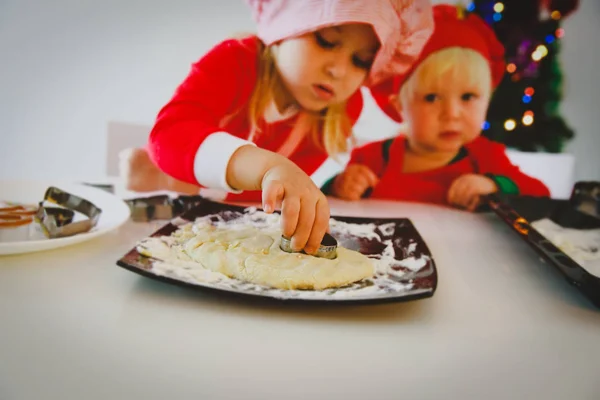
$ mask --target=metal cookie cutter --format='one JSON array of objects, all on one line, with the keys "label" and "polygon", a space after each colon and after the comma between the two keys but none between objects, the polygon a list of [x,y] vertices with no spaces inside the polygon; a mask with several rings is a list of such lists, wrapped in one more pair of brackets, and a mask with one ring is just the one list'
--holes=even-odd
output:
[{"label": "metal cookie cutter", "polygon": [[[35,220],[40,224],[45,235],[50,238],[57,238],[71,236],[80,233],[87,232],[96,226],[102,212],[102,210],[89,201],[55,187],[49,187],[44,196],[44,201],[39,203],[39,207],[35,216]],[[88,217],[89,219],[73,222],[76,211]],[[46,201],[62,207],[48,207],[43,205]]]},{"label": "metal cookie cutter", "polygon": [[[329,259],[335,259],[337,256],[337,246],[338,244],[336,239],[328,233],[326,233],[322,240],[320,245],[317,251],[313,256]],[[291,240],[282,235],[280,245],[280,250],[290,253],[296,252],[291,248]]]},{"label": "metal cookie cutter", "polygon": [[201,203],[205,199],[200,196],[187,196],[183,195],[173,199],[167,195],[158,195],[154,196],[131,199],[126,201],[130,208],[132,220],[136,222],[148,222],[154,220],[169,220],[178,216]]}]

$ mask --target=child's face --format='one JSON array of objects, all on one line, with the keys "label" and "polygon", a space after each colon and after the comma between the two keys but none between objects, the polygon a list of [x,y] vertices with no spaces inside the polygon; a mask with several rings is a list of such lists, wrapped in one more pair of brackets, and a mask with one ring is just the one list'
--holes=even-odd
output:
[{"label": "child's face", "polygon": [[485,119],[490,98],[490,89],[482,88],[482,84],[471,83],[463,77],[446,72],[445,76],[440,76],[437,83],[428,88],[420,88],[408,99],[400,111],[410,127],[409,142],[411,148],[423,152],[456,152],[464,145],[472,141],[480,135],[483,123]]},{"label": "child's face", "polygon": [[326,28],[294,38],[284,40],[274,48],[275,62],[284,84],[291,97],[290,101],[296,102],[304,109],[310,111],[321,111],[330,105],[344,102],[357,91],[365,79],[378,49],[379,42],[371,26],[364,24],[345,24]]}]

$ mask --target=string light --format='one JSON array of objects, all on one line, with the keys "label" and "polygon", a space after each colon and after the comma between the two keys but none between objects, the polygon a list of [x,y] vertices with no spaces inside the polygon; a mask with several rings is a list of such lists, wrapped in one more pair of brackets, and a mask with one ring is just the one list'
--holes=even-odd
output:
[{"label": "string light", "polygon": [[534,115],[532,111],[526,111],[523,116],[522,121],[524,125],[529,126],[533,124],[534,120]]},{"label": "string light", "polygon": [[511,119],[509,119],[505,121],[504,126],[505,130],[510,131],[514,130],[516,128],[516,124],[515,120]]},{"label": "string light", "polygon": [[475,10],[475,4],[476,3],[472,2],[466,6],[467,10],[467,11],[472,12]]},{"label": "string light", "polygon": [[502,14],[500,13],[494,13],[493,18],[494,21],[497,22],[501,20],[502,18]]},{"label": "string light", "polygon": [[516,65],[513,63],[509,63],[506,68],[509,73],[512,73],[516,71]]},{"label": "string light", "polygon": [[546,46],[542,45],[538,45],[536,49],[537,52],[538,50],[541,54],[543,58],[544,57],[548,54],[548,50]]},{"label": "string light", "polygon": [[530,103],[532,99],[531,96],[525,95],[522,98],[522,102],[526,104]]},{"label": "string light", "polygon": [[557,38],[561,38],[564,37],[564,29],[562,28],[558,28],[555,32],[555,34]]},{"label": "string light", "polygon": [[551,18],[555,20],[559,20],[561,17],[561,13],[559,11],[555,10],[556,11],[552,11],[551,16]]},{"label": "string light", "polygon": [[501,2],[496,2],[493,8],[496,13],[500,13],[503,12],[504,8],[504,4]]},{"label": "string light", "polygon": [[484,121],[484,123],[482,125],[482,129],[484,130],[488,130],[490,127],[490,123],[488,121]]},{"label": "string light", "polygon": [[542,44],[541,44],[536,47],[534,52],[532,53],[531,54],[531,59],[534,61],[540,61],[540,60],[548,55],[548,48]]},{"label": "string light", "polygon": [[545,37],[545,42],[548,44],[550,44],[554,42],[555,40],[555,36],[550,34]]},{"label": "string light", "polygon": [[533,88],[534,87],[527,87],[524,92],[525,94],[526,95],[532,97],[535,92]]},{"label": "string light", "polygon": [[548,50],[546,46],[542,45],[538,45],[535,51],[532,53],[531,57],[535,62],[539,61],[548,54]]}]

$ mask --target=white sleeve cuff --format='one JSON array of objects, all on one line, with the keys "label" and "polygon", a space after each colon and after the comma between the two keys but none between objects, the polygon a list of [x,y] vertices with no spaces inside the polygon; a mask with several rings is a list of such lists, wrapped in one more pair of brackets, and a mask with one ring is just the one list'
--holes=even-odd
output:
[{"label": "white sleeve cuff", "polygon": [[237,137],[226,132],[216,132],[206,137],[199,147],[194,158],[194,174],[196,179],[199,184],[208,188],[220,189],[235,193],[240,193],[229,186],[226,180],[227,167],[231,157],[236,150],[245,145],[254,145],[254,143]]}]

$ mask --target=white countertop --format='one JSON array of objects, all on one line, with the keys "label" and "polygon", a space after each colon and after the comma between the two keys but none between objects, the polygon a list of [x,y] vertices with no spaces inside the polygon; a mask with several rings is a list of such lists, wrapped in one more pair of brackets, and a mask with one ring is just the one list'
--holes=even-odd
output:
[{"label": "white countertop", "polygon": [[149,279],[116,266],[115,262],[141,239],[165,223],[127,223],[118,230],[85,243],[46,252],[0,257],[0,400],[31,399],[518,399],[600,399],[600,312],[552,267],[541,261],[534,251],[493,214],[474,214],[428,205],[368,201],[357,203],[332,202],[332,215],[347,215],[410,218],[430,248],[438,269],[439,283],[434,297],[425,300],[379,305],[317,307],[248,301],[181,288]]}]

